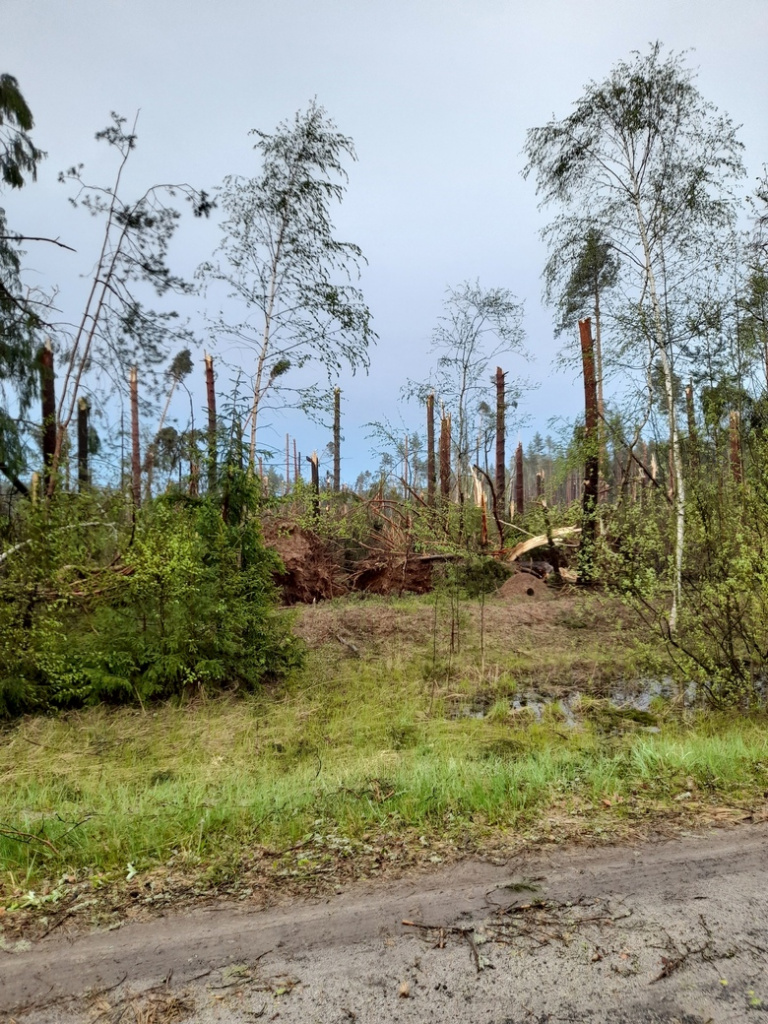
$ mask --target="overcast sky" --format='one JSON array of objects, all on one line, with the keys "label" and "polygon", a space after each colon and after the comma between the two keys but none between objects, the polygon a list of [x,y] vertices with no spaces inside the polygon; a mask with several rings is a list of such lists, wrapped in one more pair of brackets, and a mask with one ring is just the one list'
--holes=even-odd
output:
[{"label": "overcast sky", "polygon": [[[66,190],[55,181],[59,169],[81,161],[92,180],[109,181],[108,152],[93,139],[113,110],[130,117],[140,108],[139,143],[129,179],[138,189],[159,181],[184,181],[210,190],[229,173],[257,174],[249,129],[272,130],[315,96],[357,148],[359,163],[350,166],[349,190],[335,217],[339,236],[360,244],[369,262],[361,283],[379,336],[369,376],[344,381],[344,478],[352,482],[360,468],[374,468],[365,423],[379,418],[399,422],[398,393],[406,379],[428,376],[430,338],[448,286],[478,279],[483,287],[508,287],[525,303],[527,343],[535,361],[510,360],[504,369],[542,384],[524,403],[531,424],[520,431],[524,443],[553,416],[577,416],[583,395],[573,373],[555,373],[551,315],[540,303],[544,251],[538,235],[546,216],[537,210],[533,182],[521,180],[522,152],[526,129],[566,115],[589,79],[602,79],[616,61],[658,39],[675,52],[688,48],[702,94],[742,125],[750,189],[768,155],[768,0],[458,0],[113,0],[0,0],[0,71],[16,76],[35,117],[34,139],[48,154],[36,185],[4,198],[10,226],[27,234],[55,235],[78,249],[78,253],[28,251],[27,264],[41,284],[59,283],[59,305],[73,317],[83,287],[78,275],[87,271],[95,256],[91,224],[66,205]],[[214,225],[186,228],[177,257],[186,273],[208,256],[217,239]],[[305,454],[330,440],[324,432],[295,416],[261,438],[279,447],[288,428]],[[200,297],[187,310],[203,338],[205,300]],[[421,427],[415,412],[404,411],[408,424]]]}]

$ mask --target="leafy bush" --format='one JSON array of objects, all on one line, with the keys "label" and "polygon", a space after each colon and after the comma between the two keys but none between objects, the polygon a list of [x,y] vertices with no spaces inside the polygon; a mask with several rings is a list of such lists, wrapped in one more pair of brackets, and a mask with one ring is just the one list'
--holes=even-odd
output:
[{"label": "leafy bush", "polygon": [[692,683],[713,704],[747,707],[765,702],[768,671],[768,453],[763,447],[753,452],[745,482],[734,482],[723,469],[691,474],[686,506],[686,543],[678,621],[674,631],[670,631],[667,619],[674,574],[671,540],[673,529],[671,508],[657,496],[623,510],[613,523],[613,542],[606,573],[647,623],[656,626],[664,643],[670,666],[675,674]]},{"label": "leafy bush", "polygon": [[298,644],[275,614],[272,575],[280,566],[276,555],[264,547],[259,532],[255,494],[246,480],[239,481],[238,502],[223,509],[215,495],[201,499],[164,496],[140,511],[134,523],[121,498],[76,497],[62,494],[48,504],[28,507],[15,523],[16,543],[10,544],[0,565],[0,714],[6,716],[29,711],[72,707],[104,701],[139,701],[228,688],[254,688],[267,677],[281,674],[301,658]]}]

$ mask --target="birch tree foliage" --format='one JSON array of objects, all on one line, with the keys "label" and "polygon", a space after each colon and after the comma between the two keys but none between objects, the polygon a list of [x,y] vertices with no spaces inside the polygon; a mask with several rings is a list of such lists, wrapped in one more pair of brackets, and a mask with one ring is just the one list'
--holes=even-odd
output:
[{"label": "birch tree foliage", "polygon": [[717,261],[717,242],[731,229],[736,213],[735,182],[743,175],[742,148],[732,121],[702,97],[682,54],[665,54],[657,41],[646,54],[634,53],[628,61],[619,62],[603,82],[590,82],[568,117],[528,131],[524,176],[534,175],[542,205],[554,208],[560,218],[587,215],[619,259],[622,281],[637,309],[648,366],[660,364],[674,475],[675,546],[673,596],[669,624],[674,631],[680,595],[685,515],[685,486],[673,387],[675,362],[679,349],[674,327],[685,319],[668,313],[684,305],[699,268]]},{"label": "birch tree foliage", "polygon": [[[282,122],[272,134],[254,130],[261,169],[255,177],[228,176],[218,191],[218,202],[225,215],[222,240],[212,260],[200,267],[201,277],[223,282],[228,292],[228,308],[212,324],[212,334],[219,339],[224,335],[253,352],[253,385],[250,415],[250,465],[254,467],[259,414],[268,393],[286,391],[290,372],[314,360],[323,366],[331,379],[346,365],[354,371],[369,368],[368,348],[376,339],[369,310],[356,283],[364,259],[360,246],[335,238],[331,210],[344,197],[348,178],[343,161],[357,159],[352,140],[340,133],[324,109],[314,101],[290,121]],[[243,307],[244,318],[233,321],[228,310]]]}]

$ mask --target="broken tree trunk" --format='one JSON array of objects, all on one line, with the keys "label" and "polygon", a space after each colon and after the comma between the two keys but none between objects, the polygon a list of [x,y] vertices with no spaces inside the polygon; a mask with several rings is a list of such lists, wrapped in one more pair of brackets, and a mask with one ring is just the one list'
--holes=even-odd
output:
[{"label": "broken tree trunk", "polygon": [[596,567],[595,563],[599,474],[598,400],[595,367],[595,357],[590,318],[579,321],[585,399],[585,431],[584,436],[585,458],[585,470],[583,492],[582,534],[578,557],[578,582],[582,585],[590,585],[596,580]]},{"label": "broken tree trunk", "polygon": [[515,461],[515,513],[518,518],[522,518],[524,514],[524,503],[525,499],[524,480],[524,468],[523,449],[522,442],[519,442],[516,450]]},{"label": "broken tree trunk", "polygon": [[451,417],[450,414],[441,416],[441,426],[439,446],[440,478],[440,488],[442,501],[447,504],[450,498],[451,464]]},{"label": "broken tree trunk", "polygon": [[57,433],[54,366],[54,355],[50,339],[46,339],[45,344],[40,351],[39,358],[41,381],[42,415],[43,488],[46,495],[50,495],[54,487],[52,473],[56,450]]},{"label": "broken tree trunk", "polygon": [[312,455],[306,457],[311,467],[311,482],[312,502],[313,516],[319,517],[319,460],[316,450]]},{"label": "broken tree trunk", "polygon": [[742,482],[742,467],[739,422],[739,415],[738,411],[731,411],[729,417],[730,460],[731,473],[734,483],[738,485]]},{"label": "broken tree trunk", "polygon": [[333,489],[334,493],[340,492],[340,444],[341,440],[340,415],[341,389],[337,386],[334,391],[334,415],[333,438],[334,454],[333,477]]},{"label": "broken tree trunk", "polygon": [[[495,379],[496,387],[496,421],[495,484],[495,516],[497,523],[501,521],[505,504],[506,481],[505,470],[506,455],[505,438],[506,405],[505,392],[505,376],[501,368],[497,366]],[[502,534],[500,545],[504,545],[504,538]]]},{"label": "broken tree trunk", "polygon": [[138,508],[141,504],[141,468],[139,426],[138,383],[137,368],[133,367],[130,372],[129,386],[130,392],[131,427],[131,468],[132,496],[134,507]]},{"label": "broken tree trunk", "polygon": [[208,489],[211,493],[215,488],[217,480],[217,422],[215,384],[212,355],[205,353],[205,370],[208,419],[208,465],[207,469],[208,481]]},{"label": "broken tree trunk", "polygon": [[88,460],[89,420],[89,404],[87,398],[81,396],[78,401],[77,436],[78,441],[77,452],[78,474],[78,490],[81,492],[86,491],[90,483]]},{"label": "broken tree trunk", "polygon": [[429,394],[426,401],[427,415],[427,503],[432,509],[435,505],[436,489],[435,431],[434,414],[434,394]]}]

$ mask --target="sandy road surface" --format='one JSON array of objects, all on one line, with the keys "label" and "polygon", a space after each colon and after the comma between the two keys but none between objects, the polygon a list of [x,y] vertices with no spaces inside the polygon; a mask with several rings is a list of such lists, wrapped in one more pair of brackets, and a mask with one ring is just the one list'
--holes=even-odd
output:
[{"label": "sandy road surface", "polygon": [[[85,936],[52,935],[27,952],[0,953],[0,1019],[22,1022],[98,1021],[107,1024],[157,1024],[179,1020],[209,1021],[350,1022],[468,1022],[476,1024],[542,1024],[546,1022],[676,1022],[691,1024],[768,1020],[768,825],[761,823],[634,847],[556,850],[495,865],[473,861],[385,886],[358,887],[323,903],[300,903],[261,913],[224,905]],[[404,920],[434,928],[404,926]]]}]

